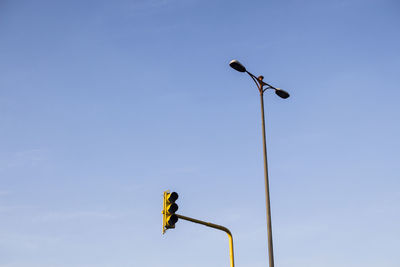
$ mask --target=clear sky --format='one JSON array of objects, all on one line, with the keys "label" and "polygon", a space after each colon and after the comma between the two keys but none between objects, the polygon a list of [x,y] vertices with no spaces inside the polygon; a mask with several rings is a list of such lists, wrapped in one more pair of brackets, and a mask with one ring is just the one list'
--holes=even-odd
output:
[{"label": "clear sky", "polygon": [[237,58],[255,75],[264,75],[267,82],[291,92],[291,97],[284,101],[268,90],[265,96],[272,213],[276,267],[355,267],[400,267],[400,123],[399,93],[400,75],[400,3],[396,0],[315,0],[217,1],[181,0],[56,1],[2,0],[0,4],[0,267],[116,267],[157,266],[172,267],[229,266],[228,242],[224,233],[182,221],[165,235],[161,235],[162,192],[168,189],[179,192],[179,213],[228,226],[234,235],[236,267],[263,267],[267,265],[265,207],[259,98],[256,87],[249,77],[230,68],[228,62]]}]

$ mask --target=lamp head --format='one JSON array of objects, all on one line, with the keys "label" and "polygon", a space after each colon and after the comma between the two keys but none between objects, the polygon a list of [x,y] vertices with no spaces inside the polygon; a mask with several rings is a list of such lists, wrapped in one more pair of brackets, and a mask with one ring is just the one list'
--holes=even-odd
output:
[{"label": "lamp head", "polygon": [[287,99],[290,95],[289,93],[279,88],[275,88],[275,93],[280,97],[284,99]]},{"label": "lamp head", "polygon": [[232,60],[229,64],[232,68],[240,72],[246,72],[246,68],[238,61],[236,60]]}]

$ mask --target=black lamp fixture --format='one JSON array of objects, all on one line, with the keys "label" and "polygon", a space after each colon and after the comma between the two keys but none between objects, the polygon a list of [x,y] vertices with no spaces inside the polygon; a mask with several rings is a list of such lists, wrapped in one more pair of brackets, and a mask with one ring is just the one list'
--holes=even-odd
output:
[{"label": "black lamp fixture", "polygon": [[[267,83],[263,81],[263,76],[256,77],[256,76],[246,70],[246,68],[237,60],[231,60],[229,64],[232,68],[239,72],[246,72],[255,82],[260,92],[261,93],[265,92],[268,89],[274,89],[276,94],[280,97],[284,99],[287,99],[290,95],[288,92],[282,89],[274,87]],[[263,87],[266,86],[266,88]]]}]

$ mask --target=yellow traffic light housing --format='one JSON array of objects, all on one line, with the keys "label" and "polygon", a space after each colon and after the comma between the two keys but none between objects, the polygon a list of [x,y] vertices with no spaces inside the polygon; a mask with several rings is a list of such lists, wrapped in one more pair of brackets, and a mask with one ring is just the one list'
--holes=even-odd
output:
[{"label": "yellow traffic light housing", "polygon": [[174,213],[178,210],[178,206],[175,202],[178,198],[178,194],[175,192],[170,193],[169,191],[165,191],[163,197],[163,212],[162,210],[163,216],[163,230],[162,228],[163,235],[167,229],[175,228],[175,224],[178,220],[178,216]]}]

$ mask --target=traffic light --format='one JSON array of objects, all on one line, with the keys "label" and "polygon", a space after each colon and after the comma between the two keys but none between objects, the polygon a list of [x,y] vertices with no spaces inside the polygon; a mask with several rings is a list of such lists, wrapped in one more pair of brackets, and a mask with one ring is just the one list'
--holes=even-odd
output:
[{"label": "traffic light", "polygon": [[178,220],[178,216],[174,213],[178,210],[178,206],[175,202],[178,198],[178,194],[175,192],[169,193],[169,191],[165,191],[163,197],[163,212],[162,210],[163,216],[163,231],[162,229],[163,235],[167,229],[175,228],[175,224]]}]

